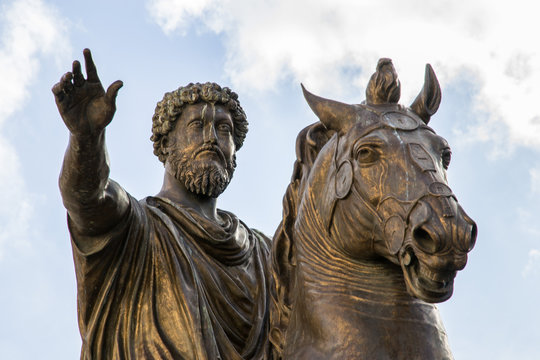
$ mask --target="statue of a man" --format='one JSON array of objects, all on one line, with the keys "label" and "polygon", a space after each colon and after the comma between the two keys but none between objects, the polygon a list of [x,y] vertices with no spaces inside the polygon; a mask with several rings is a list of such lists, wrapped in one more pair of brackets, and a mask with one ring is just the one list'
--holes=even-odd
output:
[{"label": "statue of a man", "polygon": [[235,93],[214,83],[192,84],[167,94],[157,105],[152,127],[154,152],[165,165],[164,185],[157,195],[138,201],[110,178],[105,142],[105,128],[111,121],[115,112],[115,98],[123,83],[117,80],[105,91],[99,79],[89,49],[84,49],[87,79],[82,75],[80,62],[74,60],[72,72],[67,72],[52,89],[60,113],[71,134],[60,177],[60,189],[68,215],[78,286],[78,313],[82,342],[81,359],[263,359],[267,357],[268,279],[269,240],[261,233],[250,229],[233,214],[216,208],[216,199],[228,185],[235,167],[235,152],[241,147],[247,131],[246,117]]}]

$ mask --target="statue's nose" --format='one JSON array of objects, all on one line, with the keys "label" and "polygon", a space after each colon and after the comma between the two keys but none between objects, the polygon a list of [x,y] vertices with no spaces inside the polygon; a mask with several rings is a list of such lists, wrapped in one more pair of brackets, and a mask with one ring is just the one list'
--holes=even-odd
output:
[{"label": "statue's nose", "polygon": [[410,215],[409,222],[409,226],[412,230],[412,237],[413,241],[418,248],[423,251],[430,254],[436,253],[440,246],[440,238],[436,230],[433,226],[434,211],[430,204],[424,200],[420,200]]},{"label": "statue's nose", "polygon": [[[449,251],[461,255],[468,253],[474,246],[477,234],[477,227],[474,221],[469,217],[452,197],[445,198],[443,203],[439,197],[429,197],[417,203],[418,204],[412,212],[409,219],[409,225],[412,231],[412,238],[417,247],[421,250],[429,254],[433,254],[442,251]],[[448,210],[449,206],[455,215],[450,217],[444,215]]]},{"label": "statue's nose", "polygon": [[457,243],[456,246],[462,251],[467,253],[471,251],[474,247],[476,242],[477,232],[477,226],[475,222],[468,216],[462,208],[458,204],[458,209],[460,216],[459,220],[460,224],[457,225],[458,235],[456,239]]},{"label": "statue's nose", "polygon": [[209,121],[204,125],[203,132],[203,137],[204,143],[213,144],[217,143],[217,137],[213,121]]}]

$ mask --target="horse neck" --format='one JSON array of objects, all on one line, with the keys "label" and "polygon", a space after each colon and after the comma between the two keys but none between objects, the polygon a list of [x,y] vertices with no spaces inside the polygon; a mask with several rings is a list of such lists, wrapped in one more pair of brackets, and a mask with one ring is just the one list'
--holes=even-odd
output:
[{"label": "horse neck", "polygon": [[[349,256],[338,249],[337,245],[344,240],[339,237],[353,232],[339,230],[340,225],[334,225],[331,232],[325,229],[325,222],[317,210],[316,196],[311,195],[302,202],[295,224],[294,236],[296,248],[296,257],[295,292],[304,295],[296,297],[296,301],[300,301],[308,306],[298,306],[299,312],[303,308],[312,313],[319,313],[322,317],[325,312],[315,311],[319,307],[323,308],[328,304],[335,304],[340,303],[342,307],[353,309],[357,312],[365,312],[366,316],[379,316],[383,318],[394,312],[396,307],[432,306],[410,296],[407,292],[404,278],[401,268],[382,257],[370,254],[363,258]],[[354,241],[369,243],[369,239],[360,237]],[[367,219],[358,219],[358,223],[368,224]],[[370,228],[356,233],[370,234]],[[317,194],[317,189],[312,189],[311,194]],[[338,212],[333,216],[340,216]],[[343,222],[345,227],[347,222]]]},{"label": "horse neck", "polygon": [[[381,257],[373,256],[362,258],[353,258],[343,253],[335,247],[341,239],[335,239],[336,231],[330,232],[320,226],[323,222],[309,220],[317,220],[314,218],[305,217],[296,221],[295,236],[298,279],[302,279],[303,283],[296,282],[297,286],[301,286],[308,290],[323,294],[333,298],[352,294],[364,302],[372,302],[380,304],[389,304],[393,301],[401,303],[416,302],[407,292],[402,271],[400,267]],[[369,243],[369,239],[359,238],[355,241]]]},{"label": "horse neck", "polygon": [[[290,320],[285,339],[284,358],[307,359],[378,358],[395,358],[400,351],[413,352],[421,358],[451,359],[444,330],[435,306],[412,297],[407,293],[401,268],[382,258],[353,259],[344,255],[332,245],[337,240],[321,226],[324,222],[319,219],[315,211],[304,212],[296,219],[294,235],[296,262],[293,287],[289,295],[291,302]],[[389,338],[388,333],[397,335]]]}]

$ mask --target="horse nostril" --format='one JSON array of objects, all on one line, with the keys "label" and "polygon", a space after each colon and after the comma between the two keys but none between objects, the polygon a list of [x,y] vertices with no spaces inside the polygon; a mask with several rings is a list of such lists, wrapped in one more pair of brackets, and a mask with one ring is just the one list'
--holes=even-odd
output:
[{"label": "horse nostril", "polygon": [[437,249],[437,243],[427,231],[420,227],[413,230],[413,237],[416,243],[420,248],[422,250],[428,253],[435,253]]}]

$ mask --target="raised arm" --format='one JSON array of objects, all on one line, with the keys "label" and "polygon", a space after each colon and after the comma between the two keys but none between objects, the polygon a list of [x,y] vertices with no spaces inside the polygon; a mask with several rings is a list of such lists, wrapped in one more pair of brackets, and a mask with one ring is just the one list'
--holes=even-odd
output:
[{"label": "raised arm", "polygon": [[106,92],[101,83],[89,49],[85,49],[84,52],[87,80],[81,72],[81,64],[74,60],[72,72],[66,73],[52,89],[59,112],[70,133],[69,143],[60,176],[59,183],[64,204],[74,227],[79,233],[87,235],[98,234],[110,229],[122,218],[128,207],[128,197],[124,190],[116,183],[109,179],[109,168],[105,140],[105,127],[111,122],[116,109],[115,101],[118,91],[123,85],[122,81],[117,81],[110,85]]}]

